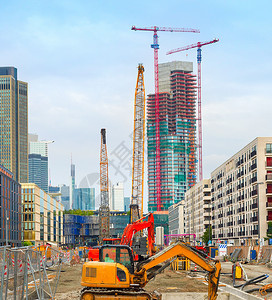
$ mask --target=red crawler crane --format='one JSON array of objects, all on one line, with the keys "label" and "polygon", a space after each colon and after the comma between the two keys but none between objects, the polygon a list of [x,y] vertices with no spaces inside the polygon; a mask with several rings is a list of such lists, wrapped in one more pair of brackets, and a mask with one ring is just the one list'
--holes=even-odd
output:
[{"label": "red crawler crane", "polygon": [[199,148],[199,180],[200,182],[203,178],[203,174],[202,153],[202,124],[201,103],[201,62],[202,58],[201,53],[201,48],[202,46],[215,43],[219,41],[219,39],[214,39],[214,40],[207,42],[199,42],[195,44],[193,44],[180,48],[175,49],[170,51],[166,53],[167,55],[187,50],[194,48],[198,48],[197,51],[198,74],[198,128]]},{"label": "red crawler crane", "polygon": [[174,32],[188,32],[199,33],[200,31],[195,29],[185,28],[179,28],[159,27],[155,26],[142,28],[138,28],[134,26],[132,26],[131,30],[140,31],[153,31],[153,43],[150,47],[154,49],[154,57],[155,91],[155,117],[156,139],[156,179],[157,201],[157,211],[161,211],[161,184],[160,161],[160,135],[159,120],[160,116],[159,105],[159,89],[158,66],[158,51],[159,47],[157,31]]}]

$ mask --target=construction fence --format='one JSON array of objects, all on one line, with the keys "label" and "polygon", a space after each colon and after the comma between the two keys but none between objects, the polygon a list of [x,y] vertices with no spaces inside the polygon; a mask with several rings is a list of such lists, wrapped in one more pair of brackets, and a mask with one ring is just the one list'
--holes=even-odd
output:
[{"label": "construction fence", "polygon": [[56,292],[61,270],[62,263],[70,263],[70,257],[66,253],[66,258],[61,251],[54,249],[50,249],[50,258],[48,255],[47,248],[43,251],[38,251],[36,248],[32,247],[10,248],[9,246],[0,247],[0,300],[6,300],[11,299],[15,300],[32,299],[53,299]]},{"label": "construction fence", "polygon": [[247,262],[253,261],[260,264],[264,264],[270,262],[272,262],[272,246],[270,245],[266,245],[262,246],[227,246],[226,253],[227,256],[233,261],[240,261],[244,260],[249,261]]}]

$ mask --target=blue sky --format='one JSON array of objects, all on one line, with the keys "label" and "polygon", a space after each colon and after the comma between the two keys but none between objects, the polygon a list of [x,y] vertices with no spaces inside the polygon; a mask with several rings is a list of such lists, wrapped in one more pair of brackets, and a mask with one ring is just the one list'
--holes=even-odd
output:
[{"label": "blue sky", "polygon": [[[271,10],[272,6],[270,1],[172,1],[48,1],[34,0],[0,2],[0,66],[17,66],[20,79],[29,83],[29,132],[37,133],[41,139],[47,139],[56,141],[50,147],[50,169],[52,184],[69,183],[69,168],[71,152],[76,166],[77,184],[87,175],[98,172],[99,160],[100,128],[107,128],[109,154],[124,141],[127,148],[133,147],[129,136],[133,127],[133,102],[138,63],[144,63],[146,94],[154,92],[153,68],[152,33],[131,31],[132,24],[140,27],[157,26],[195,28],[200,29],[201,34],[187,33],[169,33],[159,32],[159,61],[182,60],[193,61],[196,72],[196,50],[165,56],[168,50],[200,41],[209,41],[216,37],[220,39],[219,43],[204,47],[202,53],[203,164],[205,178],[209,177],[211,171],[246,144],[258,136],[271,136],[272,126],[270,112],[272,108],[270,91],[271,75]],[[130,196],[130,178],[127,172],[126,195]],[[124,179],[110,170],[113,182]]]}]

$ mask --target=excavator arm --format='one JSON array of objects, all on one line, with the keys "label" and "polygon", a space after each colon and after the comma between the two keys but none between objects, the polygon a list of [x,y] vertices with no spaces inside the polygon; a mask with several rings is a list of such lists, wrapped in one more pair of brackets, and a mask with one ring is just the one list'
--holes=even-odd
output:
[{"label": "excavator arm", "polygon": [[181,242],[178,242],[169,246],[163,250],[137,265],[137,269],[135,273],[134,282],[139,284],[142,286],[146,285],[150,278],[155,276],[147,276],[147,272],[159,264],[164,262],[177,256],[182,256],[187,258],[208,272],[208,299],[213,300],[217,298],[217,293],[219,280],[220,276],[221,266],[220,262],[216,260],[209,260],[193,250],[192,248]]},{"label": "excavator arm", "polygon": [[145,221],[144,220],[147,216],[144,217],[136,221],[131,224],[128,224],[123,233],[120,244],[123,245],[127,245],[131,247],[132,245],[133,240],[133,236],[138,232],[144,229],[148,229],[148,244],[149,256],[153,255],[155,251],[154,248],[155,239],[154,234],[154,217],[152,213],[151,213],[149,214],[148,215],[148,219],[149,220]]}]

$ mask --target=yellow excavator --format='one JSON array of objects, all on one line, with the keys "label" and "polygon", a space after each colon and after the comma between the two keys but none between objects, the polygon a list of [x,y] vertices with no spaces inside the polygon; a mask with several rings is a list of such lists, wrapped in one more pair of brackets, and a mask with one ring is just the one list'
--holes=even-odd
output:
[{"label": "yellow excavator", "polygon": [[135,267],[134,263],[132,251],[130,247],[125,245],[105,245],[100,248],[99,255],[99,261],[92,261],[84,263],[82,270],[82,276],[81,285],[84,286],[81,293],[81,300],[111,300],[115,299],[138,300],[161,300],[161,295],[155,292],[151,293],[147,292],[143,288],[150,280],[169,266],[172,260],[179,256],[187,258],[208,272],[208,299],[213,300],[217,298],[217,293],[221,269],[221,265],[219,261],[210,259],[204,256],[196,250],[181,242],[178,242],[169,246],[145,260],[140,262]]}]

